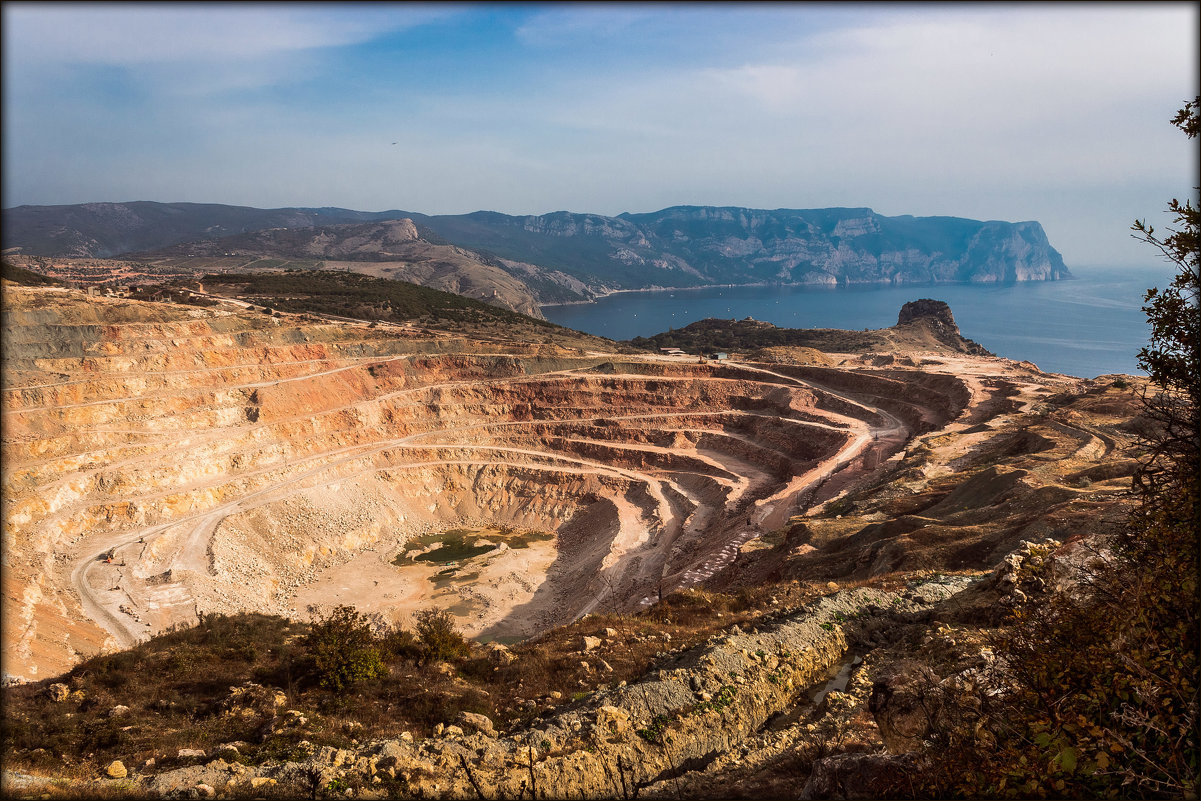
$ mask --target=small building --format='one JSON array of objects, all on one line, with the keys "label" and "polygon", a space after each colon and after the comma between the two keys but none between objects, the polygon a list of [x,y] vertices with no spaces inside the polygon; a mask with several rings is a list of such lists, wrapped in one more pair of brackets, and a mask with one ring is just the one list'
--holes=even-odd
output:
[{"label": "small building", "polygon": [[686,355],[682,349],[672,347],[674,348],[660,348],[661,352],[665,355],[673,356]]},{"label": "small building", "polygon": [[728,360],[728,354],[724,352],[719,352],[715,354],[714,358],[719,361],[724,360]]}]

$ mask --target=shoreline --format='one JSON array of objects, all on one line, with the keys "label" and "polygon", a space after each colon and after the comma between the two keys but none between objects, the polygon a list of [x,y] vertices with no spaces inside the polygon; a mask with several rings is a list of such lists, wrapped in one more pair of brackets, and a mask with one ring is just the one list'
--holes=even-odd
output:
[{"label": "shoreline", "polygon": [[[1080,267],[1070,280],[1005,282],[857,283],[834,286],[776,282],[679,288],[658,287],[620,291],[629,296],[601,301],[614,290],[586,304],[545,304],[544,315],[559,324],[619,341],[665,332],[701,318],[729,319],[750,316],[783,327],[854,329],[886,327],[897,320],[888,300],[908,301],[925,296],[948,301],[964,334],[1002,356],[1027,360],[1050,372],[1083,377],[1111,374],[1140,375],[1133,355],[1146,343],[1146,321],[1139,308],[1147,286],[1163,286],[1168,278],[1148,264],[1124,266]],[[680,294],[668,299],[664,292]]]},{"label": "shoreline", "polygon": [[634,289],[603,289],[593,298],[585,300],[538,303],[538,309],[552,307],[590,305],[609,296],[621,294],[700,291],[723,288],[743,288],[768,287],[791,288],[801,287],[832,291],[857,288],[931,287],[944,286],[975,286],[988,287],[1006,285],[1051,283],[1078,280],[1076,275],[1060,278],[1045,279],[1034,281],[938,281],[917,283],[901,281],[873,281],[842,283],[792,282],[768,281],[741,283],[706,284],[697,286],[673,287],[654,286]]}]

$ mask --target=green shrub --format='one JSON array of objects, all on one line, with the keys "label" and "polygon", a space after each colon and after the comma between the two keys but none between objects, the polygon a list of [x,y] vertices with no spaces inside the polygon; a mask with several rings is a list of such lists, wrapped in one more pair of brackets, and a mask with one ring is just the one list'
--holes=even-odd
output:
[{"label": "green shrub", "polygon": [[352,606],[337,606],[325,619],[315,622],[304,643],[310,663],[309,674],[324,688],[335,691],[341,691],[361,681],[386,675],[389,671],[382,660],[379,646],[366,618]]},{"label": "green shrub", "polygon": [[427,661],[458,661],[469,655],[469,646],[461,634],[455,629],[453,617],[444,610],[425,609],[417,613],[415,627],[416,635],[423,648],[424,656]]}]

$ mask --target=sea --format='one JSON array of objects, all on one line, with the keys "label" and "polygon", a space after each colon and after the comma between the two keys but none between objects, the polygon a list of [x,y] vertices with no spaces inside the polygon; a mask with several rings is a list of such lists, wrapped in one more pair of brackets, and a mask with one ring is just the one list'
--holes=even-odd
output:
[{"label": "sea", "polygon": [[1149,328],[1142,306],[1149,287],[1167,288],[1174,273],[1171,264],[1124,267],[1071,267],[1074,278],[1060,281],[995,284],[962,284],[956,283],[842,287],[760,286],[720,287],[614,293],[590,304],[543,305],[542,312],[550,322],[617,341],[652,335],[707,318],[740,319],[749,317],[789,328],[877,329],[894,325],[903,303],[928,297],[947,302],[963,335],[1002,357],[1033,362],[1043,371],[1088,378],[1115,373],[1139,375],[1136,353],[1147,344]]}]

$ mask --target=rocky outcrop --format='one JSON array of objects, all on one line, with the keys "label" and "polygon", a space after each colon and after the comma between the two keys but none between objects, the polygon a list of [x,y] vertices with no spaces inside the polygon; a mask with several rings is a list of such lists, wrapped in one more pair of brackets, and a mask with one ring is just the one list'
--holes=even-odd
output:
[{"label": "rocky outcrop", "polygon": [[[769,323],[748,318],[737,320],[709,318],[694,322],[682,328],[631,340],[634,345],[650,349],[677,347],[691,352],[710,353],[718,349],[769,354],[772,348],[809,348],[827,352],[879,353],[873,360],[874,367],[898,364],[897,359],[920,353],[933,351],[962,353],[979,356],[993,355],[979,344],[962,336],[948,305],[942,301],[923,299],[904,304],[897,325],[891,328],[859,331],[807,328],[781,328]],[[819,364],[828,360],[809,356],[804,361]]]},{"label": "rocky outcrop", "polygon": [[[634,797],[651,786],[700,769],[759,730],[769,718],[794,703],[799,693],[821,678],[846,651],[848,640],[861,628],[883,619],[904,620],[959,593],[974,581],[961,575],[919,582],[896,593],[864,588],[833,593],[799,609],[783,610],[775,621],[748,632],[735,630],[673,655],[637,683],[601,690],[549,718],[502,736],[488,730],[491,722],[481,716],[462,715],[466,727],[444,727],[443,736],[420,741],[406,738],[373,742],[354,749],[318,748],[304,761],[246,767],[217,760],[210,764],[167,771],[146,779],[144,787],[154,794],[175,794],[204,781],[214,786],[260,786],[269,780],[300,793],[341,780],[369,785],[385,783],[406,796],[466,799],[486,797],[583,798]],[[840,777],[845,771],[831,769],[821,773]]]},{"label": "rocky outcrop", "polygon": [[927,299],[914,300],[903,305],[898,315],[897,325],[904,325],[913,323],[919,320],[927,321],[937,330],[946,332],[950,334],[959,334],[959,329],[948,304],[942,301]]},{"label": "rocky outcrop", "polygon": [[904,304],[898,316],[897,327],[919,327],[928,330],[937,341],[958,351],[975,355],[991,355],[983,346],[962,336],[949,306],[946,302],[932,299],[918,299]]}]

